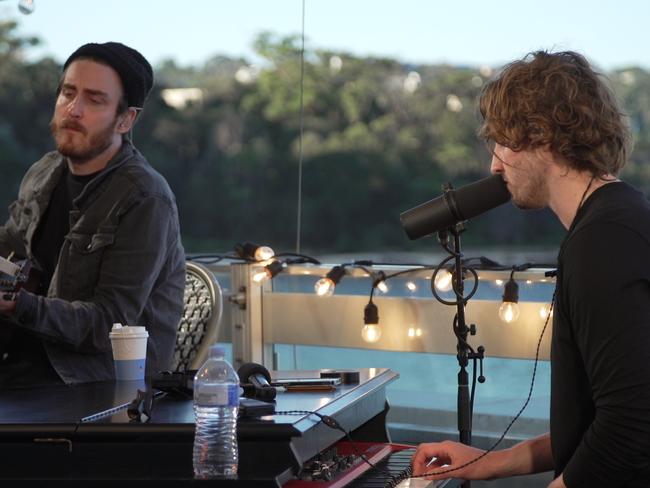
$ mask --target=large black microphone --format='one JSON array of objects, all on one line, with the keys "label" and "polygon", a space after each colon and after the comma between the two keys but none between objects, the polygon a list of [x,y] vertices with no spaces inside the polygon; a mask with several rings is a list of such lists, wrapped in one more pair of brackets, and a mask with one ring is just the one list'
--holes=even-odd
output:
[{"label": "large black microphone", "polygon": [[408,236],[412,240],[447,229],[462,221],[470,219],[507,202],[511,197],[506,184],[498,173],[455,190],[446,190],[443,195],[401,213],[400,220]]}]

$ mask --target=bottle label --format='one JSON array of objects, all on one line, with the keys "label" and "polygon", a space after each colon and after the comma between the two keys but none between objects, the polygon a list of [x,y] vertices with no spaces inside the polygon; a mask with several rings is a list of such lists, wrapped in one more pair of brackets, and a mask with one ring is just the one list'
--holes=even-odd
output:
[{"label": "bottle label", "polygon": [[237,407],[239,404],[239,386],[234,384],[223,384],[221,385],[203,385],[198,393],[196,402],[198,405],[209,406],[220,406]]}]

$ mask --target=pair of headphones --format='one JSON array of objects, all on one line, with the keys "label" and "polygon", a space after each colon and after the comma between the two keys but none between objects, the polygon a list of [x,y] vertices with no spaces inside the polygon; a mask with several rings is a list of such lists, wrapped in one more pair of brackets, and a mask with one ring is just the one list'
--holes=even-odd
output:
[{"label": "pair of headphones", "polygon": [[[245,363],[239,368],[238,373],[241,388],[245,397],[265,401],[274,401],[277,392],[275,387],[270,384],[271,378],[269,371],[262,365],[255,363]],[[158,390],[175,393],[185,397],[192,397],[193,393],[193,381],[197,370],[188,370],[183,372],[177,372],[163,371],[154,376],[152,380],[152,387]]]},{"label": "pair of headphones", "polygon": [[275,387],[270,384],[271,378],[269,371],[262,365],[253,362],[243,364],[238,370],[238,374],[240,381],[240,385],[243,390],[244,397],[265,401],[274,401],[277,391]]}]

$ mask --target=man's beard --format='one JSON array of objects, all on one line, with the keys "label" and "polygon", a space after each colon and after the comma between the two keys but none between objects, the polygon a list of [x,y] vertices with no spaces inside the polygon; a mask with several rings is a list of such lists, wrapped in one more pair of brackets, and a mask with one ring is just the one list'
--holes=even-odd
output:
[{"label": "man's beard", "polygon": [[53,136],[59,152],[76,164],[83,164],[91,160],[102,153],[112,145],[112,139],[117,121],[117,116],[114,121],[105,128],[90,136],[87,141],[83,141],[80,143],[74,143],[71,138],[61,134],[61,137],[65,140],[59,141],[59,134],[66,128],[74,129],[80,132],[82,135],[87,136],[88,132],[86,128],[74,120],[65,119],[58,125],[53,118],[50,124],[50,129]]},{"label": "man's beard", "polygon": [[540,162],[534,161],[521,161],[515,166],[509,165],[512,169],[507,176],[507,180],[508,188],[512,196],[512,202],[518,208],[525,210],[531,210],[540,209],[548,206],[549,200],[549,190],[545,167],[540,166]]},{"label": "man's beard", "polygon": [[518,190],[512,193],[512,200],[516,207],[525,210],[532,210],[544,208],[548,205],[548,189],[546,180],[540,175],[535,175],[527,181],[525,185],[519,186]]}]

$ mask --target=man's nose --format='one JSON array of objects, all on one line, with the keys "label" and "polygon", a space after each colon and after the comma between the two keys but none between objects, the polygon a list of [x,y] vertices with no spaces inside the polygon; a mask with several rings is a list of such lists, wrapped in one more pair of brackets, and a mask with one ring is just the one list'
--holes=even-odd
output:
[{"label": "man's nose", "polygon": [[79,97],[75,97],[68,103],[67,110],[68,116],[75,118],[80,118],[83,112],[83,107]]},{"label": "man's nose", "polygon": [[504,169],[503,166],[503,162],[495,155],[497,154],[493,154],[492,157],[490,169],[491,174],[498,174],[502,173]]}]

